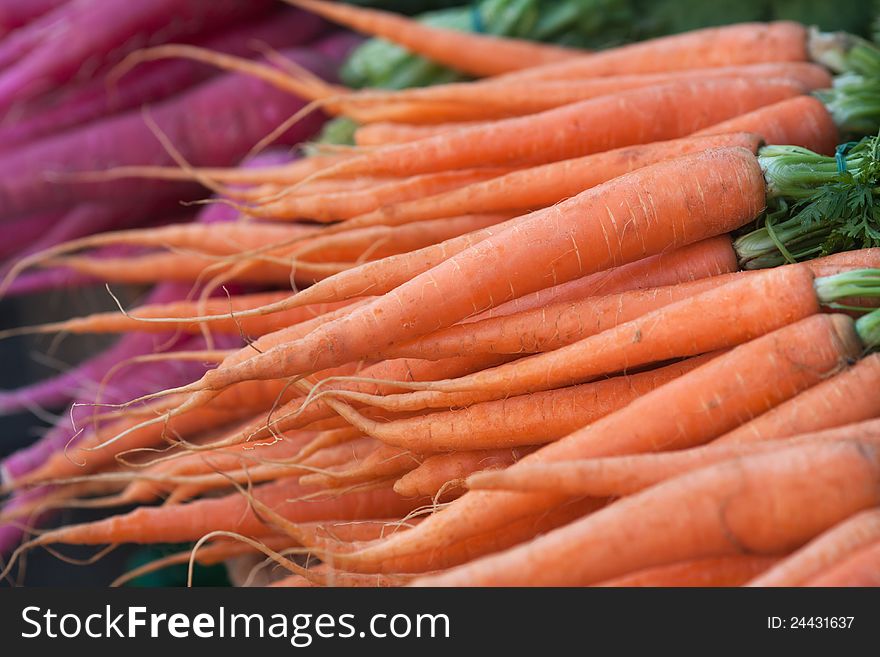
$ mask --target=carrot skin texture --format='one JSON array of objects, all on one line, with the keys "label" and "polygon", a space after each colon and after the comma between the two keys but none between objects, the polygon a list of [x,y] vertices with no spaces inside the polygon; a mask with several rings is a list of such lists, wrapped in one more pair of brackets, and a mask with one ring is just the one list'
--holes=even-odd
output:
[{"label": "carrot skin texture", "polygon": [[[589,516],[518,547],[416,582],[423,586],[587,585],[636,570],[683,560],[744,554],[771,555],[792,550],[852,514],[880,503],[880,451],[874,446],[852,442],[817,445],[733,460],[687,474],[621,500]],[[566,563],[566,569],[549,567],[554,563]],[[822,477],[808,476],[822,471]]]}]

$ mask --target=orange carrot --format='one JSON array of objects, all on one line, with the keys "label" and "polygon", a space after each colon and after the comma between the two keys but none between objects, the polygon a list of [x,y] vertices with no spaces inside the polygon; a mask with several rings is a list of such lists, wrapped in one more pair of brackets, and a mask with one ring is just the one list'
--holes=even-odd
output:
[{"label": "orange carrot", "polygon": [[394,485],[395,492],[404,497],[429,497],[433,499],[440,493],[461,492],[467,476],[475,472],[504,468],[508,467],[527,454],[535,450],[532,446],[514,448],[483,450],[459,451],[429,456],[417,467],[399,478]]},{"label": "orange carrot", "polygon": [[763,574],[750,581],[748,585],[754,587],[779,586],[798,586],[818,575],[865,547],[880,540],[880,510],[872,509],[857,514],[845,520],[818,537]]},{"label": "orange carrot", "polygon": [[[810,89],[823,89],[831,86],[831,77],[823,67],[802,62],[773,62],[751,65],[692,69],[651,74],[610,76],[564,80],[526,80],[490,79],[476,82],[456,83],[388,92],[372,90],[362,91],[331,99],[330,107],[364,124],[356,133],[357,144],[371,145],[408,140],[407,128],[421,124],[448,123],[449,130],[469,121],[504,118],[538,112],[574,102],[627,90],[678,81],[714,78],[748,77],[793,79],[800,82]],[[387,127],[399,128],[403,131],[396,134]],[[387,122],[385,127],[377,129],[381,122]]]},{"label": "orange carrot", "polygon": [[[803,93],[803,86],[789,80],[734,79],[683,81],[632,90],[579,102],[531,115],[492,122],[443,134],[413,142],[379,148],[343,161],[313,174],[313,179],[344,175],[373,174],[409,175],[480,166],[508,166],[512,163],[536,165],[632,145],[684,137],[701,129],[769,104]],[[585,125],[603,125],[603,130],[585,130]]]},{"label": "orange carrot", "polygon": [[628,495],[693,470],[734,458],[794,447],[814,442],[852,440],[880,443],[880,423],[874,421],[869,423],[859,423],[824,431],[805,434],[791,438],[739,444],[719,444],[717,440],[705,445],[677,451],[620,456],[556,463],[537,463],[502,472],[477,474],[467,482],[471,489],[511,490],[529,492],[553,492],[572,496],[587,495],[600,497]]},{"label": "orange carrot", "polygon": [[728,587],[739,586],[770,568],[779,561],[779,557],[755,555],[736,555],[723,557],[700,559],[646,569],[597,584],[602,587]]},{"label": "orange carrot", "polygon": [[737,271],[738,267],[730,238],[727,234],[711,238],[652,256],[621,266],[579,278],[526,295],[500,305],[472,319],[477,320],[527,311],[554,303],[566,301],[573,301],[589,297],[625,292],[631,290],[672,285]]},{"label": "orange carrot", "polygon": [[500,76],[497,80],[564,80],[597,76],[632,74],[641,74],[710,67],[743,65],[763,62],[808,61],[806,28],[799,23],[783,21],[768,23],[743,23],[719,27],[712,27],[654,39],[587,55],[565,62],[535,66],[521,72]]},{"label": "orange carrot", "polygon": [[373,211],[386,205],[445,192],[502,175],[508,172],[510,168],[485,168],[447,171],[417,175],[353,191],[306,195],[289,193],[280,199],[250,206],[245,211],[252,216],[276,220],[307,219],[324,222],[342,220]]},{"label": "orange carrot", "polygon": [[591,515],[503,553],[480,559],[437,576],[420,579],[417,583],[424,586],[587,585],[642,569],[686,560],[742,554],[773,555],[793,550],[852,514],[880,504],[880,448],[855,441],[842,443],[822,443],[732,460],[695,471],[619,501]]},{"label": "orange carrot", "polygon": [[386,444],[422,453],[459,450],[507,448],[552,442],[621,408],[640,396],[665,384],[709,360],[711,355],[686,360],[658,369],[627,376],[619,376],[577,386],[518,396],[473,405],[461,410],[454,410],[383,422],[369,419],[348,406],[330,401],[330,405],[354,426]]},{"label": "orange carrot", "polygon": [[[88,523],[64,527],[45,533],[32,542],[30,546],[57,543],[92,545],[124,542],[143,543],[194,541],[206,533],[219,530],[232,531],[255,536],[266,535],[269,531],[258,516],[250,510],[248,499],[237,492],[225,497],[204,499],[185,504],[156,507],[140,507],[126,514]],[[295,499],[316,491],[300,486],[293,477],[256,487],[253,493],[262,503],[274,508],[291,522],[310,522],[320,520],[355,520],[385,517],[389,514],[403,516],[414,507],[414,503],[401,498],[388,488],[324,498]]]},{"label": "orange carrot", "polygon": [[544,63],[568,60],[584,52],[577,50],[515,39],[468,33],[432,27],[392,13],[315,0],[284,0],[287,2],[357,31],[384,38],[439,63],[463,72],[479,76],[495,75]]},{"label": "orange carrot", "polygon": [[757,153],[759,137],[746,133],[732,133],[706,137],[681,139],[627,147],[512,172],[487,181],[466,186],[460,189],[383,207],[373,212],[356,217],[346,224],[351,227],[377,224],[398,226],[405,223],[472,212],[478,208],[482,212],[500,211],[520,208],[539,209],[551,205],[611,179],[650,164],[714,147],[741,146]]},{"label": "orange carrot", "polygon": [[767,144],[794,144],[825,155],[833,154],[836,146],[840,141],[838,129],[832,117],[823,103],[813,96],[800,96],[781,101],[732,118],[694,133],[695,136],[732,132],[748,131],[761,135]]},{"label": "orange carrot", "polygon": [[877,398],[876,391],[880,385],[880,354],[871,354],[850,368],[820,383],[783,404],[744,424],[718,439],[719,443],[742,443],[781,438],[808,432],[845,425],[871,419],[880,416],[880,402]]}]

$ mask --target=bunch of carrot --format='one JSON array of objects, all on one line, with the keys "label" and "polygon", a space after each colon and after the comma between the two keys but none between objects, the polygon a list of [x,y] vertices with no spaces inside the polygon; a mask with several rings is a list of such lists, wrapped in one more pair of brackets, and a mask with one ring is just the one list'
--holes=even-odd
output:
[{"label": "bunch of carrot", "polygon": [[[212,364],[199,380],[127,401],[93,406],[68,447],[25,473],[3,468],[3,489],[20,497],[0,518],[21,525],[53,508],[136,506],[136,510],[37,534],[9,559],[4,576],[30,548],[54,545],[195,542],[196,546],[122,578],[177,562],[215,563],[243,555],[262,555],[287,574],[280,586],[871,584],[878,570],[880,487],[880,357],[870,352],[880,344],[880,248],[862,248],[759,271],[740,271],[730,234],[759,221],[767,204],[829,183],[824,167],[805,177],[805,159],[767,157],[762,144],[797,146],[806,160],[834,152],[842,137],[828,108],[808,93],[831,85],[828,69],[807,60],[821,40],[794,23],[733,25],[590,54],[494,37],[445,32],[379,12],[313,0],[290,2],[363,32],[398,39],[417,52],[482,78],[475,82],[396,92],[356,92],[329,86],[277,58],[270,67],[181,46],[141,51],[134,60],[186,55],[256,76],[373,126],[406,117],[407,140],[384,138],[367,146],[326,151],[289,163],[234,169],[194,168],[181,156],[178,169],[127,167],[86,174],[91,181],[152,176],[200,182],[240,214],[239,221],[131,230],[75,240],[21,261],[0,288],[30,266],[61,265],[109,282],[198,284],[197,297],[19,329],[15,332],[159,333],[197,336],[199,346],[160,357]],[[95,251],[120,244],[145,249],[124,260],[94,256]],[[223,336],[244,337],[245,348],[224,349]]]}]

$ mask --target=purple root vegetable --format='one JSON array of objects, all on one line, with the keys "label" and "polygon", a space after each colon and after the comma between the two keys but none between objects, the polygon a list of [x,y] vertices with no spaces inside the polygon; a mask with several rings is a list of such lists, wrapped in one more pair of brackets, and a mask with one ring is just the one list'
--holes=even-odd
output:
[{"label": "purple root vegetable", "polygon": [[[11,216],[44,211],[80,202],[121,200],[131,203],[159,196],[183,198],[191,186],[162,181],[122,180],[86,183],[63,179],[64,172],[99,171],[119,165],[172,165],[173,161],[153,134],[140,111],[132,111],[26,145],[0,159],[0,216]],[[304,105],[302,100],[245,75],[224,75],[154,106],[149,115],[191,164],[199,166],[225,166],[238,161],[251,147]],[[335,64],[325,57],[303,50],[291,50],[282,54],[319,74],[330,77]],[[309,137],[321,124],[323,117],[316,113],[294,126],[278,141],[285,144],[296,144]]]},{"label": "purple root vegetable", "polygon": [[104,0],[71,0],[53,13],[64,12],[65,19],[55,22],[52,29],[44,32],[39,42],[31,44],[31,48],[0,73],[0,112],[4,112],[14,105],[34,98],[50,89],[80,76],[84,79],[92,76],[94,72],[114,63],[126,54],[140,47],[177,40],[230,25],[267,11],[274,5],[268,0],[127,0],[123,2],[108,2]]},{"label": "purple root vegetable", "polygon": [[0,36],[25,25],[63,4],[69,0],[0,0]]},{"label": "purple root vegetable", "polygon": [[0,264],[5,259],[20,253],[35,244],[59,222],[64,219],[66,213],[60,212],[50,213],[13,219],[0,224],[0,230],[3,234],[3,238],[0,242]]},{"label": "purple root vegetable", "polygon": [[346,60],[353,50],[364,42],[365,38],[355,33],[344,31],[338,31],[317,41],[311,46],[313,50],[326,56],[335,61],[342,62]]},{"label": "purple root vegetable", "polygon": [[[111,86],[103,75],[59,97],[53,97],[47,102],[29,109],[27,117],[0,126],[0,150],[7,150],[14,146],[41,138],[99,118],[163,99],[216,75],[217,69],[200,63],[186,60],[167,60],[145,63],[128,72]],[[326,24],[315,15],[292,9],[274,14],[262,19],[229,29],[219,34],[193,41],[196,45],[221,52],[244,57],[256,55],[254,45],[259,44],[275,49],[284,49],[305,44],[324,30]]]}]

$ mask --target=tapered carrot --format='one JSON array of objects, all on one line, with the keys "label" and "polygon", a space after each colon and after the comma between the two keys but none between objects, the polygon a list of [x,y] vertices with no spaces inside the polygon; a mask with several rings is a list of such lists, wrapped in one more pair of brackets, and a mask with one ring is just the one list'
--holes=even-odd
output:
[{"label": "tapered carrot", "polygon": [[[383,147],[351,158],[315,173],[313,179],[367,173],[408,175],[479,166],[508,166],[512,163],[536,165],[642,143],[679,138],[738,115],[803,93],[802,84],[782,80],[729,79],[709,79],[700,81],[683,81],[632,90],[579,102],[527,116],[492,122],[408,143]],[[585,130],[585,125],[603,125],[603,130]]]},{"label": "tapered carrot", "polygon": [[[414,578],[410,575],[368,575],[335,571],[328,567],[328,563],[307,569],[303,568],[301,574],[288,576],[269,585],[271,587],[312,587],[316,586],[329,587],[397,587],[405,585]],[[293,564],[294,569],[300,569],[297,565]]]},{"label": "tapered carrot", "polygon": [[650,73],[709,67],[742,65],[763,62],[808,61],[806,28],[799,23],[783,21],[768,23],[743,23],[719,27],[712,27],[659,38],[591,54],[565,62],[535,66],[521,72],[499,76],[497,80],[563,80],[597,76]]},{"label": "tapered carrot", "polygon": [[583,51],[515,39],[436,28],[392,13],[314,0],[284,0],[289,3],[355,30],[390,40],[413,52],[465,73],[481,76],[495,75],[528,67],[541,63],[566,60],[576,56]]},{"label": "tapered carrot", "polygon": [[748,585],[754,587],[781,586],[798,586],[834,566],[862,548],[880,540],[880,509],[871,509],[853,516],[837,525],[815,539],[766,572],[749,581]]},{"label": "tapered carrot", "polygon": [[551,205],[618,176],[659,161],[715,147],[740,146],[757,152],[759,138],[746,132],[698,138],[688,138],[628,147],[511,172],[491,180],[466,186],[460,189],[383,207],[371,213],[360,216],[348,222],[351,227],[377,224],[394,225],[446,216],[453,216],[475,211],[487,212],[521,208],[538,209]]},{"label": "tapered carrot", "polygon": [[760,442],[736,444],[720,444],[717,440],[705,445],[677,451],[620,456],[556,463],[524,464],[515,470],[475,475],[466,482],[471,489],[507,490],[529,492],[551,492],[569,495],[612,496],[628,495],[687,472],[733,458],[790,448],[815,442],[830,441],[861,440],[880,444],[880,423],[873,421],[869,423],[859,423],[784,439],[773,438]]},{"label": "tapered carrot", "polygon": [[[417,135],[418,131],[407,134],[409,125],[449,123],[449,128],[453,128],[455,123],[520,116],[599,96],[686,79],[690,80],[728,77],[786,78],[799,81],[812,90],[831,87],[831,76],[821,66],[800,62],[773,62],[741,66],[704,68],[639,75],[621,75],[565,80],[547,80],[509,81],[502,78],[474,82],[449,84],[387,92],[367,90],[332,99],[331,107],[366,125],[356,131],[357,144],[374,145],[396,141],[406,141],[410,135]],[[403,130],[397,134],[387,129],[392,126]],[[379,128],[380,122],[387,122],[384,128]]]},{"label": "tapered carrot", "polygon": [[390,226],[380,225],[346,230],[300,242],[290,252],[296,261],[319,262],[346,262],[356,263],[384,258],[394,255],[407,253],[445,242],[454,238],[500,224],[520,215],[521,212],[509,211],[500,213],[470,214],[433,219],[400,226]]},{"label": "tapered carrot", "polygon": [[880,354],[870,354],[850,368],[820,383],[783,404],[744,424],[718,439],[719,443],[744,443],[785,437],[867,420],[880,416],[880,401],[876,393],[880,384]]},{"label": "tapered carrot", "polygon": [[109,232],[70,241],[20,260],[4,278],[0,291],[6,287],[17,274],[29,267],[42,262],[48,262],[64,254],[79,250],[115,244],[126,244],[140,246],[180,249],[202,253],[226,255],[274,244],[279,244],[314,233],[315,229],[306,226],[263,224],[244,224],[234,222],[217,224],[174,224],[162,227]]},{"label": "tapered carrot", "polygon": [[447,586],[560,585],[587,585],[641,569],[685,560],[741,554],[773,555],[793,550],[850,515],[880,503],[880,448],[855,441],[843,443],[822,443],[732,460],[696,471],[621,500],[596,513],[511,550],[460,566],[443,574],[418,580],[419,585]]},{"label": "tapered carrot", "polygon": [[378,209],[386,205],[441,193],[500,176],[508,172],[509,168],[486,168],[456,170],[418,175],[373,186],[359,190],[329,194],[288,194],[277,200],[252,205],[244,209],[251,216],[275,220],[308,219],[324,222],[343,220]]},{"label": "tapered carrot", "polygon": [[[32,542],[30,546],[60,543],[91,545],[120,542],[146,543],[163,542],[177,542],[195,540],[210,531],[224,530],[259,536],[269,533],[269,529],[249,508],[247,498],[236,492],[225,497],[204,499],[186,504],[157,507],[140,507],[130,513],[90,523],[65,527],[43,534]],[[320,520],[354,520],[386,517],[390,514],[403,516],[413,508],[415,503],[401,498],[388,488],[324,498],[296,499],[315,491],[298,485],[295,477],[280,480],[256,488],[253,493],[262,503],[274,508],[291,522],[308,522]]]},{"label": "tapered carrot", "polygon": [[736,280],[740,274],[727,274],[661,287],[635,290],[574,301],[554,303],[535,309],[453,326],[401,344],[391,348],[382,355],[386,357],[403,357],[440,358],[458,355],[487,353],[504,354],[530,354],[550,351],[598,334],[666,306]]},{"label": "tapered carrot", "polygon": [[880,541],[876,541],[871,545],[865,547],[820,575],[805,582],[803,586],[820,587],[873,587],[880,586]]},{"label": "tapered carrot", "polygon": [[283,300],[289,297],[289,292],[267,292],[212,298],[202,301],[182,301],[163,304],[149,304],[128,310],[125,314],[117,312],[105,312],[48,324],[5,331],[0,334],[4,336],[29,333],[35,334],[61,332],[78,333],[123,333],[133,331],[160,333],[171,331],[180,331],[184,333],[198,333],[202,327],[196,323],[191,324],[142,322],[137,318],[185,317],[204,312],[214,314],[228,313],[226,320],[212,322],[209,329],[213,332],[260,336],[337,310],[351,304],[351,300],[325,304],[308,305],[271,315],[238,319],[235,315],[237,311],[250,309]]},{"label": "tapered carrot", "polygon": [[799,96],[757,109],[706,128],[695,133],[695,136],[742,131],[751,132],[761,135],[767,144],[794,144],[825,155],[833,154],[836,146],[840,141],[839,133],[832,117],[823,103],[813,96]]},{"label": "tapered carrot", "polygon": [[[813,385],[863,350],[851,319],[840,315],[816,315],[738,347],[643,396],[622,409],[538,451],[511,467],[511,471],[528,463],[560,461],[685,448],[705,443]],[[537,517],[569,499],[562,495],[485,492],[470,492],[404,535],[391,537],[379,545],[346,555],[340,565],[348,570],[367,571],[411,572],[447,567],[531,538],[535,534],[527,530]],[[513,527],[514,521],[522,522],[518,530]]]},{"label": "tapered carrot", "polygon": [[770,568],[779,561],[779,557],[755,555],[736,555],[732,556],[701,559],[646,569],[597,584],[602,587],[726,587],[739,586]]},{"label": "tapered carrot", "polygon": [[552,442],[617,410],[649,391],[657,388],[706,362],[712,356],[703,356],[675,363],[662,368],[628,376],[619,376],[581,385],[475,404],[464,409],[433,413],[400,420],[382,421],[369,419],[348,406],[331,401],[330,405],[355,427],[389,445],[418,452],[508,448]]},{"label": "tapered carrot", "polygon": [[594,296],[625,292],[631,290],[671,285],[737,271],[738,266],[730,237],[725,234],[711,238],[652,256],[618,267],[582,277],[529,294],[502,304],[472,319],[478,320],[526,311],[554,303],[581,299]]},{"label": "tapered carrot", "polygon": [[581,383],[597,377],[672,358],[681,358],[737,345],[819,312],[822,301],[817,295],[812,272],[801,264],[763,271],[764,277],[736,275],[735,280],[664,306],[604,331],[548,352],[534,355],[453,380],[410,383],[400,386],[414,391],[378,398],[357,394],[345,395],[349,399],[394,411],[417,410],[425,408],[448,408]]},{"label": "tapered carrot", "polygon": [[508,467],[535,449],[531,446],[513,448],[482,450],[459,451],[429,456],[417,467],[399,478],[394,485],[395,492],[404,497],[428,497],[434,499],[439,493],[461,492],[466,478],[474,472]]},{"label": "tapered carrot", "polygon": [[[547,286],[615,266],[729,231],[754,217],[764,203],[764,179],[753,153],[741,148],[715,149],[642,168],[519,221],[514,227],[482,242],[403,284],[390,293],[310,332],[306,337],[269,350],[238,365],[211,370],[199,382],[178,391],[218,390],[242,380],[276,378],[305,374],[369,356],[397,342],[444,327],[487,308]],[[537,276],[534,271],[535,262],[549,268]],[[645,195],[650,195],[652,204],[644,203]],[[547,222],[555,228],[548,234]],[[686,170],[687,176],[675,175]]]}]

